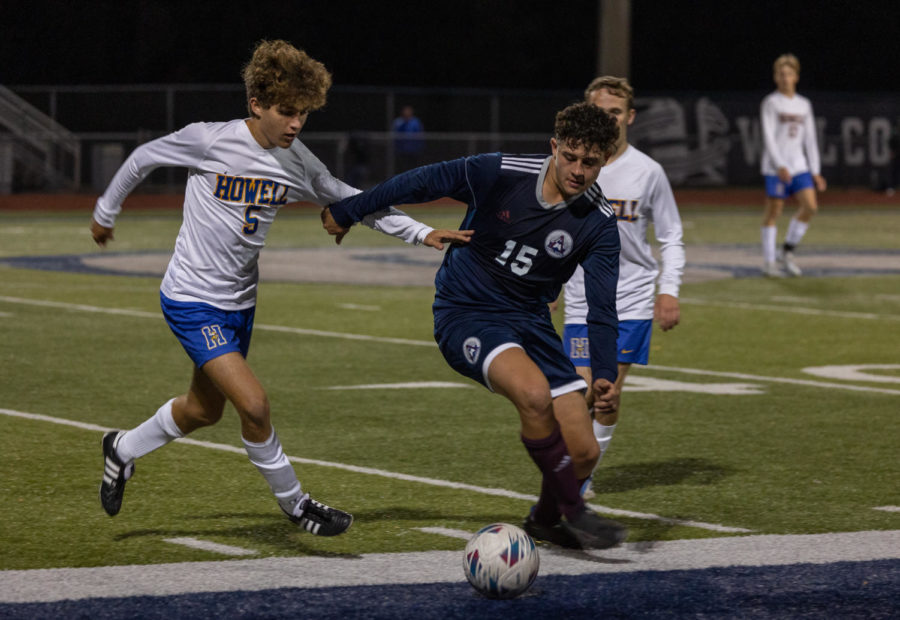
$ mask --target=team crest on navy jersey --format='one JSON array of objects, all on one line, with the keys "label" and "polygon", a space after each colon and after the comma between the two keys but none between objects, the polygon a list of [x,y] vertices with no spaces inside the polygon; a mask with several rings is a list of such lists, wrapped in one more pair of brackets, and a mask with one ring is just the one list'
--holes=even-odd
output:
[{"label": "team crest on navy jersey", "polygon": [[463,344],[463,352],[466,359],[470,364],[475,364],[480,356],[482,346],[480,340],[476,337],[468,337]]},{"label": "team crest on navy jersey", "polygon": [[548,234],[545,240],[544,245],[545,249],[550,256],[556,258],[563,258],[569,255],[573,248],[573,241],[572,237],[567,231],[561,230],[555,230]]}]

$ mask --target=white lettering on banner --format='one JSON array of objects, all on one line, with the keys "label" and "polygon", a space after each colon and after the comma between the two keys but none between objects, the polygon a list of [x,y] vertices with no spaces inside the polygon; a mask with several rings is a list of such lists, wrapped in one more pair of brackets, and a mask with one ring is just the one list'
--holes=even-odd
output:
[{"label": "white lettering on banner", "polygon": [[819,117],[816,118],[817,136],[817,140],[820,151],[820,161],[822,166],[832,166],[838,164],[838,149],[836,143],[826,141],[826,133],[827,119]]},{"label": "white lettering on banner", "polygon": [[882,117],[875,117],[870,121],[868,134],[869,140],[869,160],[872,165],[886,165],[890,160],[890,151],[888,147],[888,141],[892,130],[890,121],[886,118]]},{"label": "white lettering on banner", "polygon": [[739,131],[744,161],[749,167],[759,162],[762,156],[762,140],[760,132],[760,123],[758,119],[753,119],[749,117],[742,116],[737,118],[735,122]]},{"label": "white lettering on banner", "polygon": [[861,141],[861,137],[864,133],[864,124],[861,118],[855,117],[847,117],[842,120],[841,127],[842,150],[843,150],[845,164],[852,166],[860,166],[864,164],[865,160],[865,150],[859,146],[853,144]]}]

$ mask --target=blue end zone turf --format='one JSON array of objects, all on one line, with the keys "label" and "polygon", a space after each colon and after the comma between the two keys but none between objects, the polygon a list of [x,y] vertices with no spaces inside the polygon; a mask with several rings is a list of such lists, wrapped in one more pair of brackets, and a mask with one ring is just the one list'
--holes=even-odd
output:
[{"label": "blue end zone turf", "polygon": [[96,620],[123,618],[174,620],[185,618],[421,618],[462,619],[507,617],[514,618],[674,618],[697,617],[734,618],[896,618],[900,599],[900,560],[806,564],[772,567],[740,567],[668,572],[651,571],[621,574],[594,574],[579,576],[539,576],[531,590],[518,599],[503,601],[483,599],[466,582],[433,584],[266,590],[249,592],[208,593],[161,597],[91,599],[50,603],[0,604],[0,618],[89,618]]}]

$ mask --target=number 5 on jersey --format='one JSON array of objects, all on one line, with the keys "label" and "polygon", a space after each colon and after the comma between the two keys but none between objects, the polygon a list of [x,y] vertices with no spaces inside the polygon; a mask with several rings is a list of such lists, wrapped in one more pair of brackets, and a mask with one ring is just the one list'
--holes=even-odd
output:
[{"label": "number 5 on jersey", "polygon": [[253,213],[261,210],[262,207],[253,205],[248,205],[245,210],[244,219],[245,223],[242,230],[245,235],[252,235],[257,232],[259,225],[259,219]]}]

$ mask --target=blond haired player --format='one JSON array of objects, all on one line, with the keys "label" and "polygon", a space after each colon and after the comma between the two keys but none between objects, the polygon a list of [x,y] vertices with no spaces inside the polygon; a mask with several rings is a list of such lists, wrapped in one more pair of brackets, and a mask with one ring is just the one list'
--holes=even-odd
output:
[{"label": "blond haired player", "polygon": [[[794,260],[794,250],[806,233],[811,219],[817,211],[816,190],[825,191],[827,184],[821,173],[815,121],[810,101],[796,92],[801,65],[795,55],[785,54],[778,57],[773,64],[773,77],[778,89],[765,97],[761,105],[761,124],[764,143],[761,171],[765,179],[766,197],[761,236],[763,260],[763,274],[770,277],[800,276],[802,272]],[[783,210],[785,199],[792,195],[796,197],[799,207],[788,227],[781,252],[776,255],[777,219]]]},{"label": "blond haired player", "polygon": [[[617,345],[618,373],[616,388],[620,393],[632,363],[647,364],[652,325],[655,318],[664,332],[672,328],[681,320],[678,296],[685,261],[680,215],[667,177],[659,164],[627,142],[627,129],[634,122],[633,89],[625,78],[603,76],[591,81],[585,92],[585,99],[616,119],[619,131],[614,153],[601,170],[597,182],[615,210],[621,244],[617,293],[618,333]],[[578,373],[592,385],[586,322],[588,310],[582,272],[579,268],[564,287],[565,311],[564,346]],[[607,413],[594,410],[593,429],[602,457],[608,447],[621,409]],[[652,221],[660,248],[663,269],[658,267],[647,238],[648,226]],[[587,499],[594,496],[590,478],[584,482],[582,493]],[[587,393],[588,403],[593,398]]]},{"label": "blond haired player", "polygon": [[[125,484],[133,472],[135,459],[220,419],[227,399],[240,415],[242,442],[250,459],[268,483],[278,503],[289,519],[314,535],[334,536],[351,527],[352,515],[312,500],[302,488],[273,428],[266,393],[246,362],[255,312],[258,277],[257,258],[278,210],[288,202],[305,201],[326,205],[359,192],[337,180],[297,138],[310,112],[323,107],[332,78],[324,66],[285,41],[262,41],[243,71],[250,117],[227,122],[193,123],[174,133],[138,147],[122,165],[95,207],[91,229],[94,240],[103,247],[113,238],[113,228],[125,197],[153,170],[162,165],[188,168],[182,224],[161,288],[161,306],[166,321],[195,365],[188,392],[165,402],[154,415],[132,430],[108,432],[103,439],[104,472],[100,488],[101,504],[111,517],[120,511]],[[442,248],[442,240],[466,241],[466,232],[435,231],[394,209],[373,214],[369,226],[411,242]]]}]

